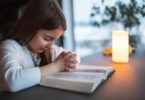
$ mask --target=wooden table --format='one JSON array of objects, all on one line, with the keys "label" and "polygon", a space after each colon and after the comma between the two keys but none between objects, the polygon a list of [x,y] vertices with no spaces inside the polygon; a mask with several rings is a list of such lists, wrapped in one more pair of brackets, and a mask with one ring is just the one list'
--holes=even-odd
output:
[{"label": "wooden table", "polygon": [[145,49],[142,49],[142,47],[140,48],[138,48],[134,54],[130,56],[129,63],[124,64],[112,63],[112,59],[111,56],[105,56],[101,53],[98,53],[82,58],[82,64],[91,65],[113,66],[114,66],[116,70],[109,78],[109,79],[104,82],[96,89],[94,93],[90,94],[87,94],[74,92],[62,90],[52,88],[48,88],[37,86],[15,93],[4,92],[0,93],[0,100],[145,100]]}]

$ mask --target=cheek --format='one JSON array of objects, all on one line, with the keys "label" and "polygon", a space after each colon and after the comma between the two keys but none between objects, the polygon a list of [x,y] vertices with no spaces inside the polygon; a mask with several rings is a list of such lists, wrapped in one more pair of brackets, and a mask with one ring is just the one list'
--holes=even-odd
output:
[{"label": "cheek", "polygon": [[41,47],[39,48],[43,47],[47,44],[46,41],[42,40],[40,40],[36,42],[38,48]]},{"label": "cheek", "polygon": [[45,45],[45,41],[44,41],[40,38],[33,38],[30,42],[31,45],[33,49],[39,48],[44,46]]},{"label": "cheek", "polygon": [[40,47],[45,47],[47,43],[46,41],[40,41],[39,44]]}]

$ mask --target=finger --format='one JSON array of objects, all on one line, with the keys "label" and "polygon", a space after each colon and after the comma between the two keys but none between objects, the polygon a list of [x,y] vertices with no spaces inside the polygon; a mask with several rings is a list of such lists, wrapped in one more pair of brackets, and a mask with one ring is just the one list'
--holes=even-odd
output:
[{"label": "finger", "polygon": [[61,54],[64,55],[66,54],[66,51],[62,51]]},{"label": "finger", "polygon": [[67,53],[67,51],[62,51],[65,56]]},{"label": "finger", "polygon": [[71,56],[71,58],[76,58],[77,56],[76,52],[75,54],[74,52]]},{"label": "finger", "polygon": [[76,54],[76,58],[75,58],[78,64],[81,62],[80,56]]},{"label": "finger", "polygon": [[73,53],[71,51],[67,51],[66,54]]},{"label": "finger", "polygon": [[69,57],[73,54],[70,50],[69,52],[65,53],[65,57]]},{"label": "finger", "polygon": [[76,67],[76,64],[68,63],[66,63],[65,66],[71,68]]},{"label": "finger", "polygon": [[70,61],[68,60],[73,61],[73,59],[76,59],[77,55],[74,53],[68,53],[68,54],[64,56],[64,58],[66,61]]},{"label": "finger", "polygon": [[76,60],[72,58],[68,58],[64,57],[64,59],[65,61],[70,63],[71,61],[71,63],[75,61]]},{"label": "finger", "polygon": [[77,68],[75,67],[71,67],[73,68],[67,67],[66,66],[65,70],[71,72],[75,70]]},{"label": "finger", "polygon": [[62,51],[59,55],[59,57],[63,57],[64,59],[64,56],[66,52],[67,51]]},{"label": "finger", "polygon": [[71,59],[64,60],[67,62],[65,63],[70,63],[75,64],[80,63],[75,59],[69,58]]},{"label": "finger", "polygon": [[71,61],[75,63],[76,62],[80,62],[80,58],[79,55],[75,54],[74,53],[71,57],[67,58],[65,56],[65,59]]}]

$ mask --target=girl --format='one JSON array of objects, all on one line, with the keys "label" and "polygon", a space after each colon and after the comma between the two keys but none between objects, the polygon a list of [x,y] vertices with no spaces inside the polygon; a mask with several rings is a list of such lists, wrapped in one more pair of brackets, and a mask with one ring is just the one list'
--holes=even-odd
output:
[{"label": "girl", "polygon": [[55,0],[32,0],[28,5],[25,10],[21,18],[16,25],[14,29],[9,36],[4,39],[5,40],[1,42],[0,49],[0,89],[6,91],[15,92],[35,85],[45,78],[58,72],[66,70],[67,71],[74,71],[79,63],[80,63],[80,59],[78,55],[74,53],[66,51],[62,48],[53,45],[53,42],[57,39],[63,34],[66,29],[66,21],[64,16],[59,6]]}]

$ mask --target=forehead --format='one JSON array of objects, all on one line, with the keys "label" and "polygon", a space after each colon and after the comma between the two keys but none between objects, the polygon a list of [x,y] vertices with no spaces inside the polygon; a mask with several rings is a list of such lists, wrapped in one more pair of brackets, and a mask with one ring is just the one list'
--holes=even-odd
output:
[{"label": "forehead", "polygon": [[56,36],[63,33],[64,31],[61,29],[48,30],[40,29],[38,32],[39,34],[51,36]]}]

